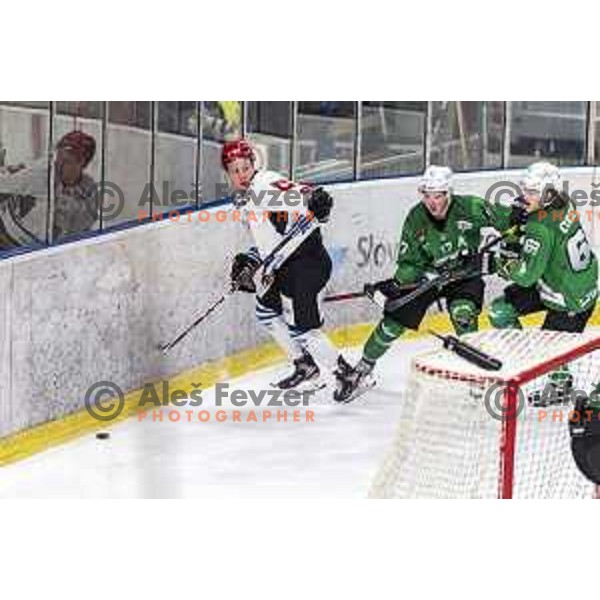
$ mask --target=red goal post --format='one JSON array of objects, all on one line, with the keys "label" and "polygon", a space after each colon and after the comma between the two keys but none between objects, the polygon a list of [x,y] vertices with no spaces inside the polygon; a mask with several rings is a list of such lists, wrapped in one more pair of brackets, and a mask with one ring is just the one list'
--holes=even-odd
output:
[{"label": "red goal post", "polygon": [[413,359],[410,377],[404,394],[401,415],[392,445],[374,480],[370,492],[370,497],[501,497],[594,497],[595,488],[578,470],[571,454],[568,421],[576,416],[571,405],[536,407],[527,402],[533,392],[546,386],[552,373],[565,366],[573,382],[572,389],[589,394],[600,377],[600,330],[591,329],[582,334],[525,329],[521,330],[491,330],[465,336],[468,342],[502,361],[502,370],[495,372],[486,371],[443,349],[429,351]]}]

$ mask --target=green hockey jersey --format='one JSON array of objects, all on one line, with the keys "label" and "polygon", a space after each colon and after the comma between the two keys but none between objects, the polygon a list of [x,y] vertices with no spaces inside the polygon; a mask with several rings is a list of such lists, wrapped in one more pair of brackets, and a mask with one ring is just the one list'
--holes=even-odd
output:
[{"label": "green hockey jersey", "polygon": [[544,304],[552,309],[575,312],[587,310],[595,303],[597,295],[598,263],[572,204],[569,201],[563,209],[537,210],[530,215],[525,226],[522,242],[522,255],[510,272],[512,281],[524,287],[536,285]]},{"label": "green hockey jersey", "polygon": [[409,211],[403,226],[395,276],[400,283],[412,283],[423,277],[426,273],[438,271],[442,268],[453,268],[459,265],[464,254],[477,252],[481,242],[481,228],[486,227],[500,227],[498,220],[502,217],[496,215],[492,208],[480,197],[465,195],[452,195],[446,219],[441,222],[431,217],[425,205],[421,201]]}]

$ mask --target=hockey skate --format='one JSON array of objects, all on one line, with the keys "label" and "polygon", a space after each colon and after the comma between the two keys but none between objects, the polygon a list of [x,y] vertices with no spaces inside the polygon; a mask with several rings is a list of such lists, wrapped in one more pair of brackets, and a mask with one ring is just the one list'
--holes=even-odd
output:
[{"label": "hockey skate", "polygon": [[334,373],[336,380],[342,375],[350,373],[353,369],[351,365],[346,361],[342,354],[340,354],[337,359],[337,367]]},{"label": "hockey skate", "polygon": [[339,403],[348,403],[353,401],[365,393],[375,385],[375,381],[371,374],[375,365],[363,359],[353,368],[341,357],[338,360],[338,368],[335,373],[337,381],[337,388],[334,393],[334,400]]},{"label": "hockey skate", "polygon": [[284,390],[296,389],[300,387],[304,390],[310,389],[315,390],[321,389],[325,385],[320,376],[320,370],[310,354],[305,352],[303,356],[293,361],[294,371],[289,375],[285,377],[273,385],[279,389]]}]

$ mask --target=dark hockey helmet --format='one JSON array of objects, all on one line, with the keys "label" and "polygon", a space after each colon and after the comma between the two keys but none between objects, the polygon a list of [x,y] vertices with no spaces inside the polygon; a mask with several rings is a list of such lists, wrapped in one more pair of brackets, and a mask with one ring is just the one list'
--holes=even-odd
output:
[{"label": "dark hockey helmet", "polygon": [[250,159],[254,163],[256,160],[256,156],[252,145],[247,141],[243,139],[233,141],[227,142],[223,144],[221,159],[223,168],[227,170],[227,166],[235,160],[242,158]]}]

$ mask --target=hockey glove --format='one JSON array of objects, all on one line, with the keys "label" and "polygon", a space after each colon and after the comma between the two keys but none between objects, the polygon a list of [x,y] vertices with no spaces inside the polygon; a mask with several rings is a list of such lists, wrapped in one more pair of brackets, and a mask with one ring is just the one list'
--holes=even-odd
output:
[{"label": "hockey glove", "polygon": [[241,253],[236,255],[232,264],[230,276],[232,291],[241,291],[249,293],[256,293],[256,286],[254,280],[254,276],[261,264],[258,253],[254,248],[245,253]]},{"label": "hockey glove", "polygon": [[394,299],[402,295],[402,291],[399,284],[396,279],[392,278],[386,280],[364,285],[364,293],[377,305],[383,309],[388,299]]},{"label": "hockey glove", "polygon": [[497,253],[500,258],[508,260],[509,259],[513,259],[517,260],[521,257],[521,253],[522,247],[520,242],[508,241],[504,241],[499,244]]},{"label": "hockey glove", "polygon": [[520,197],[513,199],[511,213],[509,217],[509,226],[512,227],[516,225],[520,228],[524,226],[527,222],[529,216],[524,199],[521,195]]},{"label": "hockey glove", "polygon": [[320,223],[324,223],[328,221],[333,205],[333,198],[328,192],[321,187],[316,187],[311,193],[308,202],[308,209],[313,213],[315,217]]},{"label": "hockey glove", "polygon": [[482,271],[484,255],[476,251],[464,250],[459,256],[457,262],[457,266],[455,270],[466,273],[471,272],[477,272]]},{"label": "hockey glove", "polygon": [[519,260],[515,258],[508,258],[500,256],[495,257],[495,273],[504,279],[511,281],[512,275],[519,264]]}]

